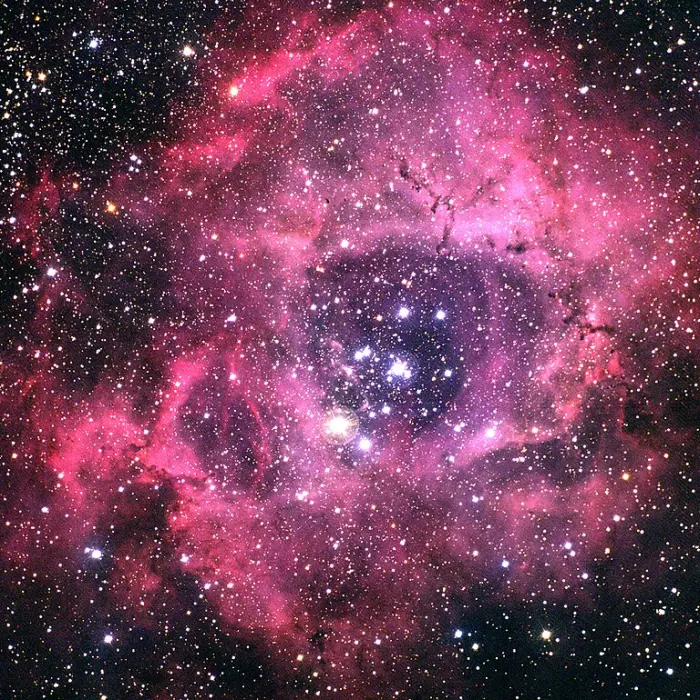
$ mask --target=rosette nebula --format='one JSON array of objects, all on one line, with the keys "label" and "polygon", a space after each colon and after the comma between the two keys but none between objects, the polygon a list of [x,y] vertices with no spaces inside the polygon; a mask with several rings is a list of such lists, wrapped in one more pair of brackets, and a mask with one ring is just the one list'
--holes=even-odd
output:
[{"label": "rosette nebula", "polygon": [[699,11],[690,3],[491,2],[222,3],[24,5],[6,36],[9,71],[4,120],[1,317],[0,698],[109,698],[362,698],[544,700],[558,698],[669,700],[698,697],[698,457],[700,453],[698,122]]}]

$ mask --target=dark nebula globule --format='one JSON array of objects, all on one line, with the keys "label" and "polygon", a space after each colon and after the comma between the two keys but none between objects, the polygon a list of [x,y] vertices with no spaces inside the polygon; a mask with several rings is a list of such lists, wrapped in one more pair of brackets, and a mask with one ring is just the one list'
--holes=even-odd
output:
[{"label": "dark nebula globule", "polygon": [[388,698],[478,700],[670,700],[699,697],[698,458],[700,454],[698,116],[700,8],[693,3],[549,0],[255,2],[25,3],[3,11],[4,77],[0,293],[0,699]]}]

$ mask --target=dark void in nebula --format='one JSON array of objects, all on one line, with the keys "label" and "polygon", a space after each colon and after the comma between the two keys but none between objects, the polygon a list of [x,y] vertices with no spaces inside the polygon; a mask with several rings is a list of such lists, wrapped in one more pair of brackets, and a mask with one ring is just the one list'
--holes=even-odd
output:
[{"label": "dark void in nebula", "polygon": [[4,98],[0,324],[0,611],[0,698],[104,699],[373,698],[508,700],[698,698],[698,465],[700,424],[698,206],[698,10],[693,4],[537,2],[221,3],[24,4],[3,36],[10,78]]}]

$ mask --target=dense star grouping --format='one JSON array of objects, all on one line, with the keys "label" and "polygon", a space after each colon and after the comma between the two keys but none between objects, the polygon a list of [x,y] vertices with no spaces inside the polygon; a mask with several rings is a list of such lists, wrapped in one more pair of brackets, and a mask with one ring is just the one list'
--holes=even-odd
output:
[{"label": "dense star grouping", "polygon": [[699,425],[698,260],[697,11],[629,3],[395,2],[136,8],[25,7],[4,35],[13,83],[4,99],[6,213],[2,221],[1,360],[2,458],[0,694],[3,698],[538,698],[692,698],[697,665],[697,465]]}]

